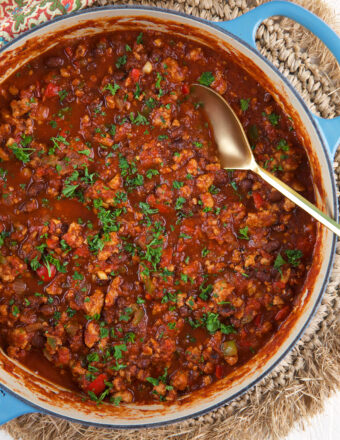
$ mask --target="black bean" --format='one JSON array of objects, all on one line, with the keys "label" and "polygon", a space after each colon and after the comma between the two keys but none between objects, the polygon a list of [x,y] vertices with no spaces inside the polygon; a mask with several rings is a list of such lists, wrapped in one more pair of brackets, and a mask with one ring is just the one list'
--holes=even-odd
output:
[{"label": "black bean", "polygon": [[215,172],[214,183],[216,185],[226,185],[228,181],[228,173],[224,170],[218,170]]},{"label": "black bean", "polygon": [[256,271],[256,276],[259,280],[263,282],[265,281],[269,281],[270,279],[270,274],[264,271],[260,271],[260,269],[257,273]]},{"label": "black bean", "polygon": [[247,179],[243,179],[239,184],[240,188],[244,191],[247,192],[251,190],[253,183],[252,184],[251,180]]},{"label": "black bean", "polygon": [[181,141],[183,137],[183,129],[181,127],[177,127],[173,129],[172,128],[169,134],[171,139],[175,142]]},{"label": "black bean", "polygon": [[138,361],[138,367],[140,368],[144,368],[142,369],[149,367],[149,366],[151,362],[149,358],[143,358]]},{"label": "black bean", "polygon": [[278,249],[280,246],[280,245],[279,241],[275,240],[272,240],[263,246],[263,248],[264,250],[269,253],[273,252],[273,251]]},{"label": "black bean", "polygon": [[39,193],[43,191],[44,187],[44,183],[42,182],[33,182],[28,189],[27,194],[29,195],[27,196],[33,197],[37,196]]},{"label": "black bean", "polygon": [[26,201],[20,206],[19,211],[22,212],[32,212],[37,209],[39,208],[38,201],[35,199],[31,199],[27,201]]},{"label": "black bean", "polygon": [[189,315],[189,308],[187,306],[183,306],[179,308],[179,314],[183,317],[185,317]]},{"label": "black bean", "polygon": [[45,62],[45,64],[49,67],[60,67],[64,65],[64,59],[60,57],[49,57]]},{"label": "black bean", "polygon": [[33,347],[38,348],[42,348],[44,346],[45,342],[45,338],[41,335],[39,333],[35,333],[31,340],[31,343]]},{"label": "black bean", "polygon": [[272,100],[272,97],[270,93],[265,93],[264,96],[264,102],[268,103],[269,102]]},{"label": "black bean", "polygon": [[99,278],[96,277],[95,281],[98,286],[104,286],[108,284],[110,280],[109,279],[105,280],[103,280]]},{"label": "black bean", "polygon": [[65,234],[66,234],[69,228],[69,224],[65,223],[62,223],[61,228],[62,233]]},{"label": "black bean", "polygon": [[54,314],[55,309],[53,305],[46,304],[40,307],[40,312],[45,316],[50,316]]},{"label": "black bean", "polygon": [[282,195],[281,193],[275,190],[273,190],[268,196],[269,201],[273,202],[277,202],[281,200],[283,196]]}]

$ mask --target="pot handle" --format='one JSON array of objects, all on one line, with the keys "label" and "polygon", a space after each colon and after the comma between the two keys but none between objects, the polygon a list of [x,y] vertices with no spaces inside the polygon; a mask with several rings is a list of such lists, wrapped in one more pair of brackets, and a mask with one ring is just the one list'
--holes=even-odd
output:
[{"label": "pot handle", "polygon": [[0,426],[5,423],[11,420],[24,414],[36,412],[38,411],[36,409],[28,405],[3,389],[4,388],[0,388]]},{"label": "pot handle", "polygon": [[[284,16],[290,18],[304,26],[308,29],[322,41],[332,53],[340,65],[340,38],[329,26],[313,13],[296,4],[285,1],[272,1],[257,7],[241,16],[230,21],[222,22],[214,22],[212,23],[235,35],[258,51],[255,40],[256,31],[260,25],[264,20],[273,16]],[[337,147],[340,142],[340,116],[333,119],[326,119],[313,115],[313,118],[322,136],[331,157],[334,157]]]}]

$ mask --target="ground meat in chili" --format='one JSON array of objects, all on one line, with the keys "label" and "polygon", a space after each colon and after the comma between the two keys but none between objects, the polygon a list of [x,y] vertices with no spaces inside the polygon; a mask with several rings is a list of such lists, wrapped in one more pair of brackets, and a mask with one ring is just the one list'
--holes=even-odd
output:
[{"label": "ground meat in chili", "polygon": [[68,386],[73,383],[93,399],[130,402],[170,401],[221,379],[247,361],[264,346],[290,312],[302,287],[311,263],[316,231],[314,220],[251,172],[221,169],[213,136],[200,102],[195,102],[189,92],[191,83],[198,81],[215,89],[230,102],[243,124],[258,162],[313,202],[313,187],[308,160],[293,121],[266,90],[237,64],[229,53],[215,51],[182,38],[172,38],[149,31],[112,33],[70,42],[67,46],[58,46],[18,70],[0,89],[0,334],[2,346],[10,356]]}]

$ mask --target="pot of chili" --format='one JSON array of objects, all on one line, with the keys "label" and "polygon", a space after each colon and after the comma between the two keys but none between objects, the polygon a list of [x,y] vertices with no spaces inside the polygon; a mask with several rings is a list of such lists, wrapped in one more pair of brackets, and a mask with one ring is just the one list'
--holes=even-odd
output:
[{"label": "pot of chili", "polygon": [[3,48],[0,59],[0,247],[0,314],[1,422],[28,412],[45,412],[86,423],[123,427],[141,427],[164,424],[203,414],[239,396],[272,370],[298,340],[320,302],[333,261],[335,237],[250,172],[221,170],[211,129],[201,106],[189,93],[191,83],[196,81],[214,88],[230,102],[242,121],[258,161],[335,218],[338,212],[331,160],[339,140],[340,119],[324,120],[313,115],[283,76],[256,51],[254,33],[262,20],[273,15],[286,15],[313,29],[340,60],[339,39],[320,19],[296,5],[272,1],[231,22],[213,23],[171,11],[141,7],[108,7],[71,14],[33,29]]}]

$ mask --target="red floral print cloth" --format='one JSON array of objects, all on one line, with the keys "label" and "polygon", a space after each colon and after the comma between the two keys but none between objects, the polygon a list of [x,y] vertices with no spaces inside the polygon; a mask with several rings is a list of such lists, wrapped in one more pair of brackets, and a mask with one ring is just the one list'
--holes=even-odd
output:
[{"label": "red floral print cloth", "polygon": [[0,48],[21,33],[57,16],[63,15],[75,11],[79,10],[92,5],[94,0],[0,0]]}]

